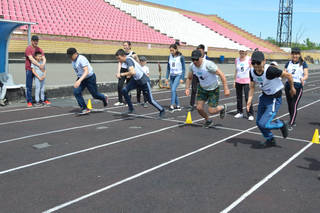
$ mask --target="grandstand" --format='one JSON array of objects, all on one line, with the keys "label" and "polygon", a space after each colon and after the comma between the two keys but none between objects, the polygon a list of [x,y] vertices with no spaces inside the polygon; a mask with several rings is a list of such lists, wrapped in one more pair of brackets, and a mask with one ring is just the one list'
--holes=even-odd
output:
[{"label": "grandstand", "polygon": [[[122,41],[129,40],[134,43],[135,51],[140,52],[146,55],[161,56],[168,55],[168,45],[178,40],[182,43],[181,51],[188,56],[194,47],[201,43],[209,47],[208,54],[212,57],[217,57],[221,55],[232,58],[237,57],[239,48],[245,48],[251,50],[258,48],[266,53],[267,57],[271,59],[287,59],[289,55],[276,46],[258,38],[251,34],[235,26],[216,15],[207,15],[143,1],[129,0],[80,0],[76,1],[64,0],[2,0],[0,4],[0,14],[4,19],[39,23],[31,28],[31,33],[41,35],[41,47],[48,53],[65,53],[66,46],[75,46],[84,54],[100,54],[105,55],[112,54],[120,46]],[[27,27],[21,27],[12,37],[13,42],[10,43],[9,51],[15,53],[24,52],[27,42]]]}]

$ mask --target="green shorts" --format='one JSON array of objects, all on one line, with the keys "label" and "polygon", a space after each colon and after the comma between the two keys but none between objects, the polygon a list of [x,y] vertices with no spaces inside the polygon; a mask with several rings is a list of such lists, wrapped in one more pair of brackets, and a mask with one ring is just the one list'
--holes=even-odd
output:
[{"label": "green shorts", "polygon": [[204,89],[199,86],[198,85],[197,97],[197,101],[204,101],[204,102],[208,101],[208,106],[213,107],[217,107],[219,102],[219,96],[220,90],[218,86],[215,90],[208,91]]}]

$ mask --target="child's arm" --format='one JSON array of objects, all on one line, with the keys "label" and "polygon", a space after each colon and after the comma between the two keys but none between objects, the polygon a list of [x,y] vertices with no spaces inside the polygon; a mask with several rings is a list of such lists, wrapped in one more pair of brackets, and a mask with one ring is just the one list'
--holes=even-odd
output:
[{"label": "child's arm", "polygon": [[32,72],[40,81],[41,79],[41,78],[36,72],[34,68],[32,68]]}]

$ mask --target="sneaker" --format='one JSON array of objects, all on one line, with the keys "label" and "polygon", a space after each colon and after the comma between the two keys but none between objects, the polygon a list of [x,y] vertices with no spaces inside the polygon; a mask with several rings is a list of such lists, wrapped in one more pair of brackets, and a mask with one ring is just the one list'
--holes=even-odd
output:
[{"label": "sneaker", "polygon": [[254,115],[253,117],[252,115],[248,117],[249,122],[250,121],[253,121],[254,119]]},{"label": "sneaker", "polygon": [[123,106],[125,104],[121,102],[117,102],[113,105],[116,106]]},{"label": "sneaker", "polygon": [[165,117],[165,110],[163,109],[164,110],[160,111],[159,116],[160,119],[164,119]]},{"label": "sneaker", "polygon": [[269,139],[262,143],[260,144],[264,147],[271,147],[276,146],[276,142],[274,138],[270,139]]},{"label": "sneaker", "polygon": [[133,109],[134,110],[129,110],[121,113],[121,115],[126,116],[130,114],[136,114],[135,110]]},{"label": "sneaker", "polygon": [[288,131],[292,131],[293,129],[293,125],[288,124]]},{"label": "sneaker", "polygon": [[0,101],[0,105],[3,106],[7,105],[6,104],[4,99],[1,99]]},{"label": "sneaker", "polygon": [[146,108],[148,108],[148,104],[147,103],[143,103],[143,107]]},{"label": "sneaker", "polygon": [[28,102],[27,105],[27,107],[32,107],[34,105],[30,102]]},{"label": "sneaker", "polygon": [[288,134],[288,124],[282,120],[281,120],[283,123],[283,127],[280,128],[281,132],[283,136],[283,138],[287,138]]},{"label": "sneaker", "polygon": [[211,120],[206,120],[206,121],[203,126],[205,128],[209,128],[213,125],[213,121]]},{"label": "sneaker", "polygon": [[172,105],[170,105],[169,110],[169,112],[173,113],[175,110],[174,106]]},{"label": "sneaker", "polygon": [[106,107],[108,106],[108,97],[106,95],[105,98],[103,102],[103,106]]},{"label": "sneaker", "polygon": [[220,118],[223,119],[224,119],[227,109],[227,105],[226,104],[222,105],[224,106],[223,110],[220,111]]},{"label": "sneaker", "polygon": [[85,115],[90,113],[90,110],[86,108],[87,109],[83,109],[77,114],[81,115]]},{"label": "sneaker", "polygon": [[51,104],[51,102],[47,100],[43,102],[44,104],[49,105]]},{"label": "sneaker", "polygon": [[243,118],[243,113],[238,113],[233,117],[237,119],[239,118]]},{"label": "sneaker", "polygon": [[177,111],[181,111],[181,107],[180,106],[176,106],[175,109]]},{"label": "sneaker", "polygon": [[43,103],[38,102],[37,102],[33,105],[36,107],[44,106],[41,104]]}]

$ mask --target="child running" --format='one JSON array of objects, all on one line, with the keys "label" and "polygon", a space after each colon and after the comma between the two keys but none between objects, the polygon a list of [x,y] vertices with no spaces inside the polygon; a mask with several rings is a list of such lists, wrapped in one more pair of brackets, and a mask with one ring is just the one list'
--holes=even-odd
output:
[{"label": "child running", "polygon": [[219,105],[219,95],[220,91],[219,84],[217,76],[219,76],[223,84],[225,96],[229,96],[230,93],[224,73],[219,69],[215,63],[204,58],[199,50],[194,50],[191,56],[192,62],[190,65],[190,71],[189,71],[186,83],[186,88],[185,92],[188,97],[190,94],[190,84],[194,74],[199,78],[199,84],[197,94],[197,109],[199,113],[205,120],[204,127],[208,128],[213,125],[213,121],[212,121],[204,110],[204,105],[207,100],[208,102],[208,112],[212,115],[219,113],[222,120],[225,116],[227,108],[227,104]]},{"label": "child running", "polygon": [[[145,108],[149,107],[148,106],[147,102],[147,98],[146,93],[145,95],[139,86],[137,89],[137,103],[139,103]],[[147,64],[147,58],[143,56],[139,57],[141,67],[144,73],[148,78],[149,84],[150,82],[149,75],[150,77],[149,71],[150,73],[149,68],[146,64]],[[141,93],[143,93],[144,101],[144,103],[141,103]]]},{"label": "child running", "polygon": [[159,113],[159,118],[164,118],[165,114],[165,111],[163,107],[153,99],[152,95],[151,88],[148,77],[144,73],[142,68],[138,62],[134,60],[131,56],[127,56],[125,51],[123,49],[119,49],[116,53],[117,60],[121,63],[125,64],[128,68],[128,72],[120,73],[121,78],[122,77],[132,77],[132,79],[122,90],[122,92],[128,105],[128,111],[123,113],[123,115],[126,115],[135,113],[131,99],[129,95],[129,92],[134,89],[139,88],[140,88],[147,97],[147,101],[152,105],[159,110],[160,114]]},{"label": "child running", "polygon": [[290,95],[293,97],[296,93],[293,83],[292,75],[277,68],[267,64],[263,53],[259,51],[255,51],[252,55],[252,62],[253,68],[250,72],[250,79],[251,77],[249,96],[247,104],[247,110],[249,111],[251,106],[255,88],[255,83],[258,83],[262,91],[262,94],[259,98],[258,113],[257,111],[256,123],[263,135],[266,141],[260,144],[264,147],[276,146],[276,142],[273,133],[270,131],[273,129],[280,129],[284,138],[288,137],[288,127],[286,123],[282,121],[278,120],[273,121],[281,105],[282,99],[282,89],[284,86],[280,78],[284,78],[288,79],[288,83],[290,88]]},{"label": "child running", "polygon": [[170,55],[168,59],[167,71],[166,76],[166,84],[168,84],[169,78],[170,77],[171,98],[171,104],[169,108],[170,113],[176,111],[174,110],[181,111],[181,109],[179,99],[176,91],[179,85],[179,84],[184,82],[185,74],[185,61],[184,57],[178,50],[177,44],[173,44],[169,47],[170,51]]},{"label": "child running", "polygon": [[285,92],[288,105],[288,108],[290,116],[290,120],[288,126],[288,130],[291,131],[296,124],[297,111],[298,105],[303,93],[303,89],[305,82],[308,78],[308,65],[303,59],[299,48],[292,48],[291,55],[292,55],[292,59],[285,65],[285,69],[284,71],[289,73],[293,76],[294,86],[296,90],[296,94],[292,97],[290,94],[290,86],[288,81],[286,82],[285,87]]},{"label": "child running", "polygon": [[[46,70],[45,66],[42,70],[37,66],[33,64],[31,64],[31,66],[32,72],[35,77],[35,102],[36,100],[35,106],[39,106],[44,105],[46,104],[45,99],[45,82],[46,74]],[[41,65],[43,64],[42,59],[42,53],[40,52],[35,52],[35,60]]]},{"label": "child running", "polygon": [[77,79],[74,85],[74,95],[81,109],[79,115],[82,115],[90,113],[90,111],[87,107],[82,95],[82,92],[86,87],[94,99],[98,99],[102,101],[104,107],[107,107],[108,103],[108,97],[98,92],[96,81],[96,76],[91,65],[85,56],[79,54],[75,48],[70,48],[68,49],[67,50],[67,54],[69,58],[70,58],[72,62],[72,66],[77,76]]}]

